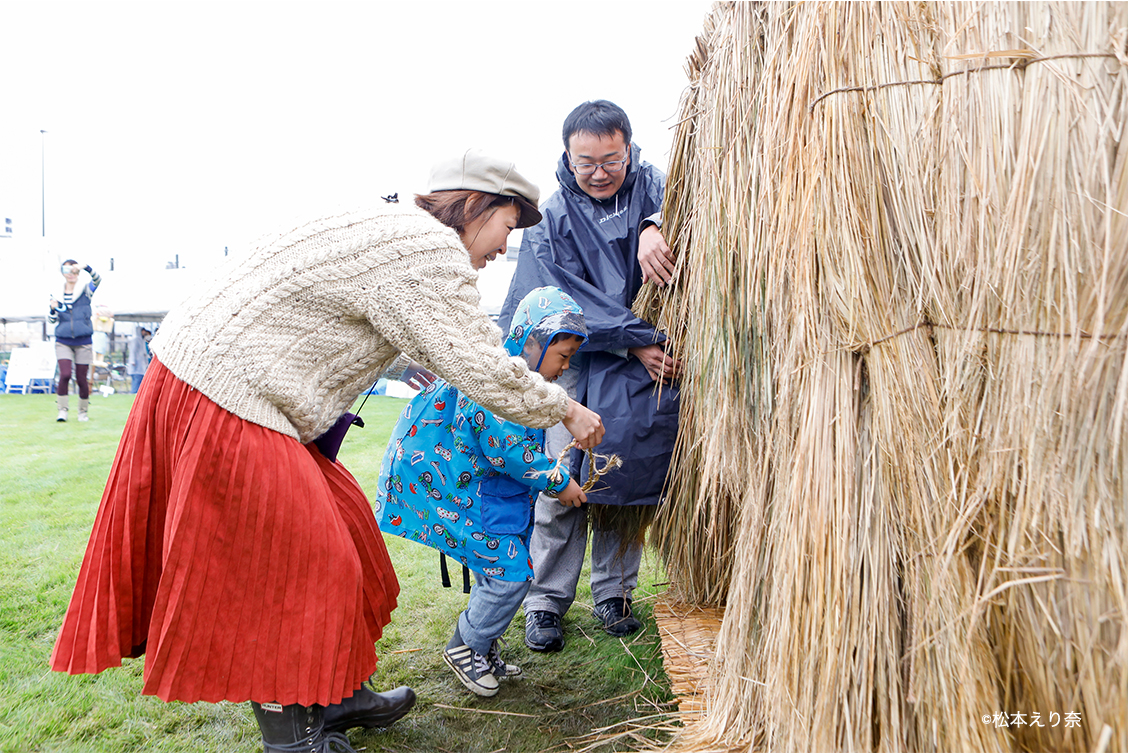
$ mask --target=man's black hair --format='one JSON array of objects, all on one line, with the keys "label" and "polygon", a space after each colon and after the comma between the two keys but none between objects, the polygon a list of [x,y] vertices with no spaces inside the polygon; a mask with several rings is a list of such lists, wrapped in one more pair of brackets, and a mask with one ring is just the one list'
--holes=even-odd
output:
[{"label": "man's black hair", "polygon": [[612,136],[621,131],[628,148],[631,142],[632,132],[628,117],[620,107],[606,100],[596,100],[582,103],[571,112],[564,121],[563,130],[563,140],[566,151],[569,147],[569,139],[575,133],[584,132],[599,136]]}]

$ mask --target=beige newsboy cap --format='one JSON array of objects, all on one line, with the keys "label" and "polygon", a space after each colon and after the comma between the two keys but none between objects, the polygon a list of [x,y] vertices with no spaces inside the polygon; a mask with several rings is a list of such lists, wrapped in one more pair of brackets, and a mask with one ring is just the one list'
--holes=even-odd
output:
[{"label": "beige newsboy cap", "polygon": [[539,189],[516,171],[514,163],[486,154],[481,149],[468,149],[462,156],[439,162],[432,168],[427,187],[428,192],[452,190],[472,190],[516,198],[520,209],[517,227],[522,229],[540,223],[542,216],[538,209]]}]

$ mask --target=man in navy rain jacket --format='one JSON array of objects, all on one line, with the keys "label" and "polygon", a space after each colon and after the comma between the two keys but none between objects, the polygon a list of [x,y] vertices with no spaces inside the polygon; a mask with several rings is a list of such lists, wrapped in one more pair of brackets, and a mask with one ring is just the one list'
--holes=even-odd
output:
[{"label": "man in navy rain jacket", "polygon": [[[531,288],[547,285],[559,287],[573,297],[584,310],[590,338],[559,382],[576,399],[601,415],[607,431],[598,453],[620,455],[624,466],[604,477],[588,495],[589,504],[622,505],[653,505],[659,502],[677,430],[679,394],[675,383],[681,364],[665,354],[664,337],[630,312],[631,304],[646,278],[667,283],[674,262],[660,231],[664,173],[640,159],[626,114],[616,105],[602,100],[580,104],[565,120],[563,132],[565,150],[556,169],[560,187],[542,206],[543,221],[524,231],[518,263],[498,324],[506,330],[518,302]],[[567,508],[542,495],[537,501],[531,546],[534,581],[524,602],[527,646],[538,651],[560,651],[564,644],[561,619],[573,602],[587,544],[587,508]],[[621,548],[618,533],[596,529],[592,536],[591,588],[597,616],[612,635],[629,635],[641,626],[631,613],[632,590],[636,586],[642,546],[634,541]],[[548,432],[548,453],[557,455],[571,438],[557,426]],[[573,470],[586,480],[587,469],[578,452],[572,453]]]}]

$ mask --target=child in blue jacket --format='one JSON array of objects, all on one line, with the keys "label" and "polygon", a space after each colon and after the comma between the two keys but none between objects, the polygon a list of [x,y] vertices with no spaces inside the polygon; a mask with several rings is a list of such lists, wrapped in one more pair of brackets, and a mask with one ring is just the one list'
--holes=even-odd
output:
[{"label": "child in blue jacket", "polygon": [[[562,505],[579,506],[587,497],[565,468],[544,453],[545,430],[527,428],[497,417],[460,394],[454,387],[439,379],[410,401],[396,424],[384,458],[375,508],[381,530],[425,544],[456,558],[475,573],[475,585],[443,657],[467,689],[483,697],[497,694],[499,677],[520,675],[520,669],[501,660],[496,644],[518,610],[534,576],[527,544],[533,528],[534,501],[540,492],[557,497]],[[544,287],[530,291],[518,306],[504,346],[511,356],[520,356],[548,381],[555,381],[569,366],[571,357],[588,339],[583,313],[573,299],[558,288]]]}]

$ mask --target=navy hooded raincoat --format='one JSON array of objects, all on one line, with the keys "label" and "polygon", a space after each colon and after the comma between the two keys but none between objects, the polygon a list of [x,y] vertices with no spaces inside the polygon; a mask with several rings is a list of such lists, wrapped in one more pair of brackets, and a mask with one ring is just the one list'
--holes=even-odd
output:
[{"label": "navy hooded raincoat", "polygon": [[[661,210],[665,176],[658,168],[640,160],[638,147],[632,144],[630,167],[621,189],[613,196],[600,202],[583,192],[569,168],[565,152],[556,168],[560,187],[540,208],[544,218],[538,225],[524,230],[517,267],[498,323],[506,332],[518,303],[531,289],[547,285],[562,288],[583,308],[590,341],[573,360],[573,370],[579,368],[576,399],[601,415],[607,433],[596,452],[620,455],[624,466],[608,475],[587,496],[590,503],[618,505],[658,504],[677,432],[679,393],[676,384],[659,390],[642,363],[625,352],[629,348],[660,343],[665,339],[649,324],[635,316],[629,309],[642,284],[642,272],[636,257],[641,221]],[[579,451],[573,454],[573,472],[586,481],[587,468]]]}]

